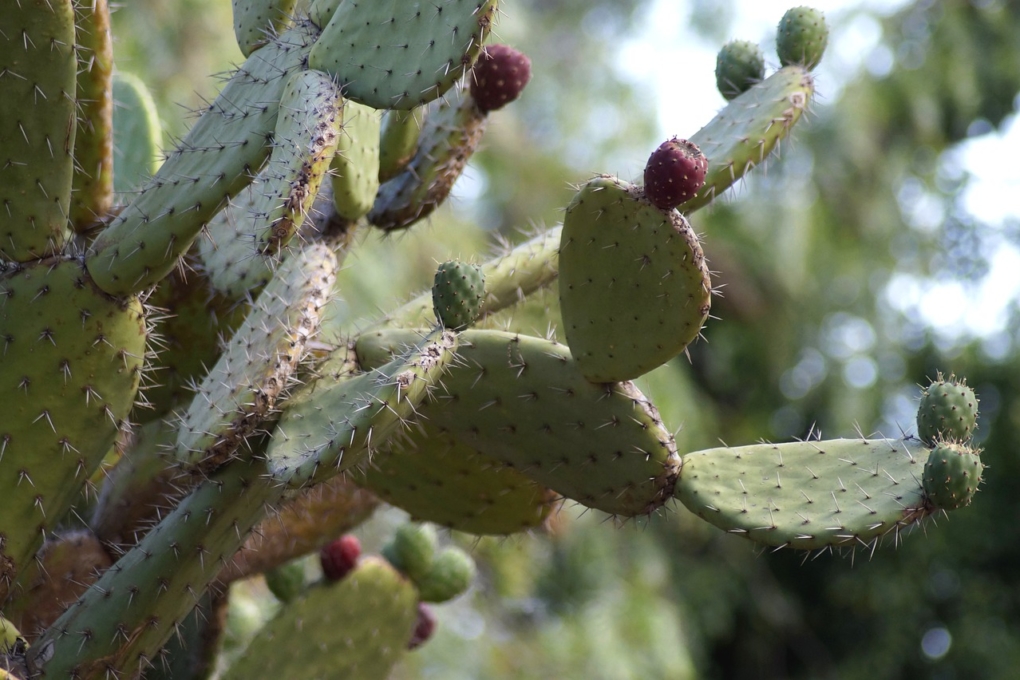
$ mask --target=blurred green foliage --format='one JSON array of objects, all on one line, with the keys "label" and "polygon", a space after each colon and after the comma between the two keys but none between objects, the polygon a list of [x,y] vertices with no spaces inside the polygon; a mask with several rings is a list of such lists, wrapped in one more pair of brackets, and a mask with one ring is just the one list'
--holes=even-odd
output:
[{"label": "blurred green foliage", "polygon": [[[841,88],[824,94],[782,159],[744,184],[738,195],[693,218],[721,291],[703,342],[642,382],[678,433],[681,450],[807,436],[910,431],[918,386],[940,370],[967,376],[982,402],[980,433],[990,471],[973,506],[879,549],[842,555],[758,554],[747,543],[704,526],[681,510],[617,528],[603,517],[568,508],[553,534],[503,540],[458,538],[479,557],[483,577],[471,595],[440,609],[440,633],[396,670],[396,678],[862,678],[1011,678],[1020,666],[1020,505],[1012,487],[1020,438],[1020,312],[1015,300],[995,346],[962,328],[950,335],[932,328],[916,306],[898,298],[897,280],[955,283],[976,291],[996,250],[1018,242],[1016,224],[984,224],[965,211],[962,198],[970,180],[954,152],[970,136],[994,130],[1015,114],[1020,88],[1020,1],[921,0],[880,21],[881,42],[854,73],[840,73]],[[636,166],[657,142],[654,105],[613,64],[651,2],[611,0],[518,0],[507,2],[496,35],[532,56],[535,77],[521,101],[494,117],[481,150],[447,206],[425,226],[392,238],[370,235],[349,261],[334,313],[367,319],[406,291],[427,286],[436,263],[454,255],[480,260],[498,237],[519,241],[532,225],[555,223],[572,194],[568,186],[627,157]],[[157,93],[162,115],[176,135],[184,129],[187,109],[212,96],[206,74],[224,70],[240,56],[229,35],[229,2],[136,0],[114,14],[119,67],[142,75]],[[714,3],[692,2],[689,20],[705,40],[726,41],[725,28],[746,0],[722,3],[717,23],[710,20]],[[555,296],[546,296],[536,314],[518,310],[514,322],[525,326],[555,307]],[[856,12],[833,16],[835,43]],[[916,206],[931,207],[922,220]]]}]

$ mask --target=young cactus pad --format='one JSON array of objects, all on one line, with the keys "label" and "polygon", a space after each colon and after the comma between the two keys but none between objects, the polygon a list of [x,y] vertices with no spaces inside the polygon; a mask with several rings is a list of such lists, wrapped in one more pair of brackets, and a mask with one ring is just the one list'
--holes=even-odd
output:
[{"label": "young cactus pad", "polygon": [[42,542],[43,536],[63,517],[114,442],[120,426],[133,405],[140,382],[147,332],[142,306],[136,298],[114,299],[97,290],[77,259],[15,267],[0,275],[0,334],[5,340],[0,360],[0,384],[11,397],[0,414],[0,516],[4,521],[0,545],[0,602],[13,569],[23,567]]},{"label": "young cactus pad", "polygon": [[921,486],[922,473],[930,451],[918,440],[875,439],[869,440],[838,439],[711,449],[685,455],[675,495],[688,509],[715,526],[763,545],[809,550],[842,545],[862,545],[914,523],[928,514]]},{"label": "young cactus pad", "polygon": [[308,590],[304,596],[286,605],[253,639],[246,652],[224,675],[225,680],[248,680],[255,678],[298,680],[386,680],[393,666],[405,652],[417,619],[418,595],[413,585],[382,559],[371,557],[362,559],[357,568],[339,583],[325,584]]},{"label": "young cactus pad", "polygon": [[963,381],[956,381],[953,376],[945,380],[940,376],[923,391],[917,415],[918,436],[930,446],[934,446],[937,441],[946,440],[957,442],[965,442],[970,439],[977,425],[978,401],[974,391]]},{"label": "young cactus pad", "polygon": [[764,57],[760,48],[755,44],[748,41],[732,41],[723,46],[717,56],[716,69],[716,80],[718,89],[725,99],[732,100],[749,89],[755,84],[763,80],[765,76],[765,68]]},{"label": "young cactus pad", "polygon": [[610,176],[599,176],[586,183],[568,206],[562,230],[560,253],[560,298],[565,335],[579,369],[589,381],[610,383],[639,377],[679,354],[698,336],[711,308],[711,286],[708,268],[697,236],[684,217],[674,211],[664,212],[645,201],[639,188]]},{"label": "young cactus pad", "polygon": [[368,213],[372,207],[379,187],[381,116],[379,112],[353,101],[345,101],[343,114],[344,126],[331,168],[331,184],[333,192],[333,201],[337,214],[347,220],[356,221]]},{"label": "young cactus pad", "polygon": [[978,451],[960,444],[946,442],[936,445],[925,465],[923,479],[923,487],[926,500],[936,508],[944,510],[954,510],[969,505],[980,484],[983,468]]},{"label": "young cactus pad", "polygon": [[[338,80],[347,98],[377,109],[411,109],[440,97],[456,83],[475,59],[490,28],[497,6],[496,0],[437,0],[431,3],[407,2],[403,0],[377,0],[373,1],[347,1],[339,5],[309,56],[309,67],[324,71]],[[414,66],[409,68],[408,55],[414,55]]]},{"label": "young cactus pad", "polygon": [[478,317],[484,297],[484,277],[479,266],[457,261],[449,261],[439,265],[435,274],[432,292],[434,312],[442,327],[457,331],[464,330],[473,324]]},{"label": "young cactus pad", "polygon": [[[590,507],[626,517],[651,513],[669,498],[680,463],[673,438],[665,429],[656,409],[632,383],[595,384],[585,379],[565,346],[543,339],[496,331],[468,330],[462,333],[456,361],[451,364],[434,399],[420,408],[420,416],[481,453],[508,464],[540,484]],[[414,338],[414,331],[390,331],[362,335],[357,344],[358,359],[366,366],[378,365]]]}]

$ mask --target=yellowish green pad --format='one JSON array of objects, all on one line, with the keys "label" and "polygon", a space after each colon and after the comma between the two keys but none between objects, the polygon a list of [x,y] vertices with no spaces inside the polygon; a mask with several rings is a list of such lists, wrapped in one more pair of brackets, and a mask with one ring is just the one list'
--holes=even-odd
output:
[{"label": "yellowish green pad", "polygon": [[76,72],[74,12],[71,0],[14,0],[3,3],[0,37],[0,257],[23,262],[60,251],[70,234],[68,218],[74,164],[76,81]]},{"label": "yellowish green pad", "polygon": [[361,559],[360,565],[340,582],[312,588],[302,597],[288,604],[253,639],[246,652],[225,674],[224,680],[249,680],[253,678],[266,678],[294,680],[386,680],[395,664],[406,651],[417,616],[418,595],[414,585],[383,560],[373,557]]},{"label": "yellowish green pad", "polygon": [[162,130],[157,109],[150,91],[140,79],[130,74],[118,72],[113,77],[114,167],[114,191],[121,194],[137,190],[155,173],[161,163]]},{"label": "yellowish green pad", "polygon": [[920,441],[888,439],[860,440],[839,439],[711,449],[685,455],[675,495],[687,508],[715,526],[764,545],[810,550],[832,546],[868,546],[873,540],[906,527],[930,513],[923,500],[922,473],[930,452]]},{"label": "yellowish green pad", "polygon": [[685,218],[674,210],[662,211],[646,201],[640,188],[610,176],[598,176],[582,187],[568,207],[561,234],[559,287],[562,316],[567,341],[583,375],[592,382],[614,382],[637,378],[679,354],[698,336],[710,310],[711,288],[708,268],[698,238]]},{"label": "yellowish green pad", "polygon": [[690,213],[708,204],[757,165],[764,162],[769,155],[790,132],[809,105],[814,92],[814,81],[809,72],[801,66],[787,66],[735,98],[706,126],[693,135],[689,140],[699,147],[709,161],[705,184],[695,196],[680,206],[681,212]]},{"label": "yellowish green pad", "polygon": [[381,113],[375,110],[352,101],[346,101],[343,111],[343,128],[333,162],[331,179],[334,204],[337,214],[348,220],[355,221],[367,214],[372,207],[379,187],[380,141]]},{"label": "yellowish green pad", "polygon": [[505,535],[536,528],[542,525],[557,505],[558,495],[546,489],[506,464],[476,450],[422,419],[405,434],[393,437],[373,456],[370,464],[356,474],[355,479],[385,501],[408,512],[415,520],[432,522],[456,530],[479,535]]},{"label": "yellowish green pad", "polygon": [[[136,298],[114,299],[95,288],[78,260],[52,260],[8,272],[0,276],[0,390],[12,396],[0,411],[0,531],[3,553],[18,568],[31,559],[44,536],[78,498],[82,487],[114,443],[120,423],[126,418],[137,393],[145,351],[146,329],[142,306]],[[0,591],[5,585],[0,565]]]},{"label": "yellowish green pad", "polygon": [[435,0],[431,2],[400,0],[347,0],[338,7],[309,56],[309,67],[327,72],[338,80],[348,98],[377,109],[410,109],[440,97],[458,81],[475,60],[490,29],[497,6],[497,0]]},{"label": "yellowish green pad", "polygon": [[[583,378],[567,347],[547,340],[497,331],[469,330],[462,333],[457,357],[431,402],[422,405],[419,416],[470,447],[507,464],[542,485],[587,506],[623,516],[646,515],[662,505],[671,494],[680,463],[672,436],[664,427],[655,408],[632,383],[596,385]],[[384,331],[360,336],[355,350],[363,366],[382,365],[403,346],[414,341],[414,331]]]},{"label": "yellowish green pad", "polygon": [[208,469],[219,465],[234,454],[241,442],[257,428],[275,405],[278,396],[288,388],[291,376],[304,356],[307,341],[317,333],[320,314],[335,279],[336,257],[326,245],[312,244],[303,249],[292,252],[277,271],[273,279],[260,294],[247,318],[231,339],[219,360],[202,382],[186,413],[182,415],[174,454],[182,463]]}]

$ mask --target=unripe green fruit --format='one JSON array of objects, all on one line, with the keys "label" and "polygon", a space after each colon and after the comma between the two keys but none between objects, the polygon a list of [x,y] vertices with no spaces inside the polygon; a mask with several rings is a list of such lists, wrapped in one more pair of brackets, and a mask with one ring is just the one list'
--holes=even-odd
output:
[{"label": "unripe green fruit", "polygon": [[960,444],[950,443],[942,443],[934,449],[925,465],[923,477],[923,487],[926,500],[937,509],[952,510],[969,505],[980,484],[983,467],[978,452]]},{"label": "unripe green fruit", "polygon": [[764,79],[765,71],[764,57],[759,47],[754,43],[747,41],[731,41],[722,47],[717,56],[716,73],[717,87],[725,99],[732,100]]},{"label": "unripe green fruit", "polygon": [[813,8],[802,6],[788,10],[779,23],[777,41],[777,52],[783,66],[794,64],[802,65],[811,71],[820,61],[827,45],[828,30],[823,13]]},{"label": "unripe green fruit", "polygon": [[303,592],[305,584],[305,574],[303,564],[299,561],[292,561],[270,570],[265,573],[266,585],[275,597],[282,603],[287,603],[293,600]]},{"label": "unripe green fruit", "polygon": [[440,265],[437,270],[432,291],[434,311],[437,318],[443,327],[453,330],[464,330],[473,324],[479,315],[484,297],[484,276],[479,266],[456,261],[450,261]]},{"label": "unripe green fruit", "polygon": [[458,596],[469,588],[477,571],[474,562],[470,556],[459,548],[450,547],[443,550],[435,559],[430,570],[424,577],[416,580],[422,601],[437,603],[445,602]]},{"label": "unripe green fruit", "polygon": [[934,446],[937,441],[946,440],[958,442],[966,442],[972,437],[977,422],[978,400],[973,390],[963,382],[957,382],[952,376],[947,380],[938,379],[925,389],[920,400],[917,416],[918,435],[928,446]]},{"label": "unripe green fruit", "polygon": [[435,529],[430,525],[424,524],[408,523],[398,529],[392,541],[383,552],[384,557],[397,569],[405,574],[417,583],[422,578],[432,569],[437,541]]}]

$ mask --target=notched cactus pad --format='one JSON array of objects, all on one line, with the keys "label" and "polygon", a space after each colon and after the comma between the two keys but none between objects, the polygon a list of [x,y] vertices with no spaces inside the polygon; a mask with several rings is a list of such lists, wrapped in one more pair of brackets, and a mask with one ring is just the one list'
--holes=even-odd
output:
[{"label": "notched cactus pad", "polygon": [[890,532],[895,533],[928,515],[930,511],[925,502],[920,479],[930,452],[920,441],[886,439],[864,440],[838,439],[711,449],[685,455],[675,495],[688,509],[717,527],[764,545],[810,550],[834,546],[866,545]]},{"label": "notched cactus pad", "polygon": [[946,510],[954,510],[969,505],[981,482],[983,467],[978,451],[961,444],[947,443],[939,443],[932,452],[924,468],[923,484],[926,500],[936,508]]},{"label": "notched cactus pad", "polygon": [[[474,449],[503,462],[546,487],[587,506],[623,516],[646,515],[662,505],[669,496],[680,464],[672,436],[663,426],[657,410],[632,383],[594,384],[585,379],[565,346],[547,340],[497,331],[468,330],[462,333],[456,361],[446,373],[432,400],[421,407],[419,416]],[[358,359],[364,365],[378,365],[416,337],[413,331],[389,331],[362,335],[357,344]]]},{"label": "notched cactus pad", "polygon": [[325,245],[316,244],[294,252],[281,266],[270,283],[259,295],[248,317],[232,338],[219,360],[202,382],[188,410],[181,418],[175,452],[176,457],[183,463],[208,468],[221,464],[235,452],[241,441],[257,428],[273,407],[277,398],[288,386],[292,373],[303,358],[307,341],[316,334],[322,309],[335,279],[336,257]]},{"label": "notched cactus pad", "polygon": [[787,66],[735,98],[706,126],[690,137],[690,141],[697,145],[709,160],[705,184],[697,194],[679,208],[688,214],[708,204],[757,165],[763,162],[791,130],[808,106],[815,90],[813,79],[806,69],[800,66]]},{"label": "notched cactus pad", "polygon": [[310,589],[304,596],[290,603],[257,634],[244,654],[225,674],[225,680],[248,680],[252,678],[275,678],[291,680],[385,680],[394,665],[405,652],[417,619],[418,595],[413,585],[383,560],[373,557],[363,559],[357,568],[340,582]]},{"label": "notched cactus pad", "polygon": [[951,376],[946,381],[940,377],[923,391],[917,415],[918,436],[928,444],[934,446],[937,441],[946,440],[957,442],[965,442],[970,439],[977,424],[978,400],[973,390],[963,381],[957,381]]},{"label": "notched cactus pad", "polygon": [[[0,531],[2,554],[20,564],[31,557],[46,531],[51,529],[78,497],[80,490],[113,444],[121,422],[128,416],[139,386],[147,332],[141,304],[136,298],[114,299],[96,289],[78,260],[43,262],[0,274],[0,387],[9,397],[0,413]],[[0,590],[4,581],[0,567]]]},{"label": "notched cactus pad", "polygon": [[590,180],[575,196],[567,210],[562,231],[560,251],[560,298],[565,335],[582,375],[594,382],[613,382],[627,380],[643,375],[682,352],[699,334],[710,310],[711,288],[708,269],[698,238],[684,217],[675,211],[663,212],[643,199],[639,188],[607,175]]},{"label": "notched cactus pad", "polygon": [[309,57],[309,67],[327,72],[338,80],[346,97],[377,109],[410,109],[440,97],[458,81],[475,60],[490,29],[497,6],[496,0],[438,0],[431,2],[416,0],[347,0],[337,8]]}]

